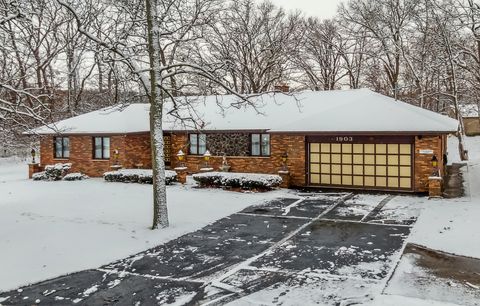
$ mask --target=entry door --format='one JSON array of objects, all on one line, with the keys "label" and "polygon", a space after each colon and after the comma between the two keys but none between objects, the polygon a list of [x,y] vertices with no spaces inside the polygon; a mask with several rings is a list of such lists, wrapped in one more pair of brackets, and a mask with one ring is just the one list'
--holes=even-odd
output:
[{"label": "entry door", "polygon": [[311,142],[309,145],[309,160],[308,164],[309,170],[309,181],[310,185],[333,187],[372,189],[412,190],[413,161],[412,160],[412,144],[402,144],[398,143],[388,144],[362,143],[341,143]]}]

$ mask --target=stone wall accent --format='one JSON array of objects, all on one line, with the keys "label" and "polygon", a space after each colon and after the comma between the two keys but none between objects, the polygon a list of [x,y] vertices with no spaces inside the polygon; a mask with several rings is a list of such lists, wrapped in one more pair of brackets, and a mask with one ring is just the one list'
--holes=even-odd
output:
[{"label": "stone wall accent", "polygon": [[[435,136],[415,136],[415,142],[414,171],[415,173],[414,192],[429,192],[429,177],[433,174],[432,159],[433,155],[437,156],[439,169],[442,176],[445,175],[444,161],[444,157],[443,155],[445,151],[444,138],[446,136]],[[434,154],[420,154],[420,150],[433,150]]]},{"label": "stone wall accent", "polygon": [[[231,156],[227,157],[227,163],[231,166],[230,171],[233,172],[254,173],[277,174],[283,164],[281,157],[286,151],[288,155],[287,165],[291,176],[291,184],[294,186],[301,186],[305,185],[305,136],[272,134],[271,137],[271,157],[257,157],[247,156],[241,157]],[[194,155],[187,155],[184,163],[190,173],[198,173],[200,169],[205,167],[205,162],[202,156]],[[185,134],[174,134],[172,137],[172,155],[181,150],[188,153],[188,136]],[[216,156],[210,157],[209,166],[218,171],[222,163],[222,156]],[[175,156],[172,160],[172,167],[178,167],[179,163]]]},{"label": "stone wall accent", "polygon": [[244,133],[208,133],[207,136],[207,148],[211,153],[211,154],[220,156],[224,154],[224,153],[228,156],[249,156],[250,148],[250,134]]}]

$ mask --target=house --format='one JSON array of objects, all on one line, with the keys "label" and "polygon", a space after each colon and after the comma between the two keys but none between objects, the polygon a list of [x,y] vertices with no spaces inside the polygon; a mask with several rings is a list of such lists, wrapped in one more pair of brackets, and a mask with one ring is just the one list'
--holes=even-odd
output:
[{"label": "house", "polygon": [[[235,107],[236,98],[232,96],[182,98],[196,100],[195,114],[203,121],[203,129],[195,129],[189,125],[170,116],[166,116],[164,121],[165,159],[167,166],[174,168],[180,165],[176,155],[179,150],[187,153],[184,162],[190,172],[197,172],[205,165],[203,155],[207,149],[213,154],[208,164],[214,168],[220,167],[224,153],[233,172],[276,173],[286,165],[290,173],[292,186],[305,186],[373,190],[386,190],[410,192],[428,192],[429,177],[434,170],[433,160],[438,160],[439,173],[443,173],[448,133],[457,132],[458,122],[448,117],[404,103],[366,89],[354,90],[314,92],[304,92],[293,95],[278,94],[274,95],[266,94],[256,98],[255,108],[248,106]],[[151,168],[151,154],[149,129],[149,104],[132,104],[127,106],[107,108],[61,121],[50,127],[44,126],[29,132],[42,135],[40,152],[42,165],[68,161],[73,164],[73,170],[92,176],[100,176],[118,164],[125,168]],[[192,113],[182,109],[184,115]]]},{"label": "house", "polygon": [[465,130],[465,134],[468,136],[473,136],[480,135],[480,122],[479,109],[479,105],[475,104],[463,104],[465,105],[461,105],[460,110],[462,117]]}]

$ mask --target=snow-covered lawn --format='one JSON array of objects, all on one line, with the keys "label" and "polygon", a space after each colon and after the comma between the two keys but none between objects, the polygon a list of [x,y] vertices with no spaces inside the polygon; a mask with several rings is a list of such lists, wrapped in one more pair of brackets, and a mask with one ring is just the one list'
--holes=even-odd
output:
[{"label": "snow-covered lawn", "polygon": [[[151,185],[108,183],[99,178],[76,182],[34,182],[26,179],[26,166],[11,160],[0,160],[0,292],[29,283],[88,268],[93,268],[144,250],[184,234],[251,205],[285,195],[285,190],[259,194],[226,192],[219,190],[194,189],[191,185],[184,186],[176,185],[168,186],[168,193],[171,227],[165,230],[151,231],[148,227],[151,220]],[[463,169],[467,193],[465,197],[456,199],[429,200],[425,197],[398,195],[386,204],[378,215],[370,221],[369,225],[383,223],[389,224],[393,220],[411,220],[420,215],[407,242],[455,254],[480,258],[480,189],[480,137],[466,139],[471,159]],[[462,295],[454,290],[446,292],[451,296],[446,300],[440,294],[433,296],[418,296],[412,292],[415,282],[405,283],[409,278],[407,272],[396,282],[387,283],[389,277],[379,280],[361,278],[347,269],[338,275],[314,274],[304,271],[291,276],[290,281],[263,289],[232,302],[232,305],[255,305],[281,302],[285,305],[310,304],[331,300],[332,296],[345,297],[344,304],[353,303],[373,306],[380,305],[449,305]],[[344,205],[351,211],[339,209],[339,213],[366,214],[388,195],[357,195]],[[450,162],[458,161],[455,139],[450,137]],[[410,265],[400,264],[397,271],[404,272],[411,268],[418,272],[418,267],[413,261]],[[392,255],[392,268],[400,260],[400,250]],[[288,241],[277,247],[286,251],[293,245]],[[260,272],[268,274],[276,272],[268,266]],[[429,279],[429,273],[426,269],[420,276]],[[442,286],[449,283],[439,278]],[[287,198],[295,198],[295,194],[289,193]],[[302,213],[300,207],[292,213]],[[472,288],[474,298],[477,289]],[[404,284],[414,284],[410,288]]]},{"label": "snow-covered lawn", "polygon": [[191,185],[184,186],[175,185],[167,187],[171,227],[167,229],[153,231],[149,229],[152,216],[152,204],[151,185],[112,183],[104,182],[102,178],[73,182],[60,181],[56,182],[40,182],[27,179],[28,169],[24,162],[12,159],[0,159],[0,291],[12,289],[22,285],[85,269],[93,268],[144,250],[200,228],[218,219],[243,209],[248,206],[261,203],[285,193],[286,191],[276,191],[260,194],[228,192],[220,190],[193,189]]}]

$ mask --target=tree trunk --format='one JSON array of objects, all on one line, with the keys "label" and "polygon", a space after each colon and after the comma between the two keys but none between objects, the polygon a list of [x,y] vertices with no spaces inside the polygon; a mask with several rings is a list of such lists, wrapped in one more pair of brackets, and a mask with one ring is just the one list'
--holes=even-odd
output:
[{"label": "tree trunk", "polygon": [[151,144],[152,154],[153,184],[153,220],[152,229],[156,229],[159,227],[164,228],[169,226],[166,193],[165,171],[164,152],[164,145],[162,125],[163,109],[163,100],[162,93],[159,87],[162,83],[162,78],[160,72],[161,65],[160,62],[160,46],[159,27],[157,18],[158,14],[157,9],[157,0],[146,0],[146,10],[148,34],[148,44],[150,64],[150,87],[149,98],[151,106],[150,111]]}]

